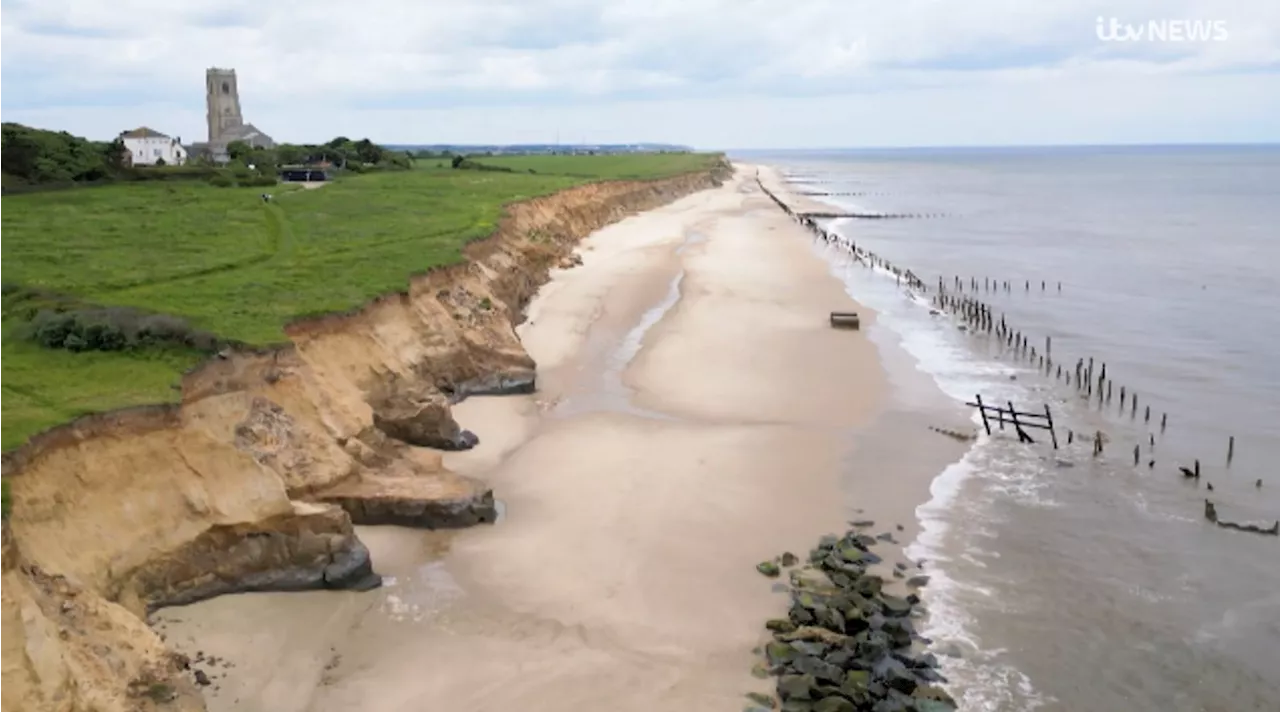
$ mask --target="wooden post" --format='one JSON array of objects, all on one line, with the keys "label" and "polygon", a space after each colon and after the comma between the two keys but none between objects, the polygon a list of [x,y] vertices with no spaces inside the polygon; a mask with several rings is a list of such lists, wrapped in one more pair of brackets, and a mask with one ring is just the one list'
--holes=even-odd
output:
[{"label": "wooden post", "polygon": [[1150,422],[1151,410],[1149,405],[1145,407],[1144,422],[1148,423]]},{"label": "wooden post", "polygon": [[1073,442],[1073,430],[1068,429],[1068,444],[1072,444]]},{"label": "wooden post", "polygon": [[1132,406],[1131,413],[1131,419],[1136,418],[1136,412],[1138,405],[1138,398],[1136,392],[1131,399]]},{"label": "wooden post", "polygon": [[1200,479],[1200,462],[1197,458],[1194,463],[1194,475],[1195,479]]},{"label": "wooden post", "polygon": [[990,436],[991,434],[991,430],[985,409],[985,407],[982,402],[981,395],[977,393],[976,397],[976,401],[978,405],[986,433]]},{"label": "wooden post", "polygon": [[1058,450],[1058,442],[1049,405],[1046,402],[1045,407],[1045,413],[1047,422],[1051,436],[1054,449]]},{"label": "wooden post", "polygon": [[1139,462],[1140,454],[1140,445],[1135,445],[1133,450],[1134,466],[1138,466]]},{"label": "wooden post", "polygon": [[1023,429],[1017,419],[1017,413],[1011,400],[1007,402],[1010,410],[1011,419],[1020,442],[1027,443],[1034,443],[1034,441]]},{"label": "wooden post", "polygon": [[1234,443],[1235,439],[1233,435],[1229,437],[1229,441],[1227,457],[1227,464],[1229,467],[1233,459],[1234,451]]}]

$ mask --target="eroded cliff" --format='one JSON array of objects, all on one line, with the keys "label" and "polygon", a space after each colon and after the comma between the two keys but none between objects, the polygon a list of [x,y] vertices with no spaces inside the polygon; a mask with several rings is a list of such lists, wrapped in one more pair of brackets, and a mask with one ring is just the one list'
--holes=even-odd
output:
[{"label": "eroded cliff", "polygon": [[534,387],[534,365],[513,332],[524,307],[555,265],[566,259],[578,239],[609,223],[717,183],[726,168],[659,181],[591,184],[512,205],[493,236],[468,246],[464,263],[411,278],[407,292],[384,296],[358,311],[291,324],[287,331],[292,344],[281,349],[224,354],[185,376],[180,405],[139,408],[86,417],[43,433],[4,457],[4,474],[15,504],[4,529],[3,610],[3,709],[7,710],[199,710],[205,707],[181,657],[171,653],[143,621],[147,611],[233,591],[370,587],[379,582],[351,523],[387,523],[431,527],[462,526],[493,520],[493,495],[483,483],[448,472],[441,465],[441,449],[469,447],[476,437],[457,427],[449,405],[470,394],[528,392]]}]

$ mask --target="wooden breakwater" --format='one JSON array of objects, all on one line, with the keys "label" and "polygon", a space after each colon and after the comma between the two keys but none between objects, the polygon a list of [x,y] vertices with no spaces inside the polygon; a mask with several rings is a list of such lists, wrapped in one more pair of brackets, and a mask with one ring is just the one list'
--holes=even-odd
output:
[{"label": "wooden breakwater", "polygon": [[806,211],[798,214],[811,219],[829,219],[842,218],[865,219],[906,219],[947,217],[942,213],[897,213],[866,211],[832,210],[828,211]]},{"label": "wooden breakwater", "polygon": [[[899,266],[818,223],[818,219],[857,216],[843,211],[797,211],[767,188],[757,174],[757,185],[777,206],[820,239],[851,254],[854,259],[870,268],[881,268],[918,295],[930,297],[931,313],[950,315],[962,330],[982,339],[997,350],[995,355],[1034,369],[1041,376],[1073,391],[1074,397],[1112,419],[1139,425],[1148,432],[1133,444],[1133,467],[1157,468],[1156,448],[1171,426],[1168,412],[1154,411],[1146,394],[1141,394],[1109,373],[1106,361],[1093,357],[1061,358],[1053,352],[1052,336],[1037,337],[1010,324],[1005,314],[992,306],[989,295],[1061,295],[1064,287],[1061,281],[951,275],[938,277],[936,284],[928,284],[912,271]],[[1093,457],[1103,457],[1113,438],[1099,428],[1089,439]],[[1231,468],[1236,451],[1236,437],[1231,435],[1223,451],[1224,468]],[[1017,429],[1019,440],[1029,441],[1024,425]],[[1074,444],[1075,432],[1067,431],[1068,446]],[[1254,482],[1256,489],[1264,486],[1261,477]],[[1171,471],[1180,466],[1177,462],[1166,464]],[[1020,410],[1019,417],[1035,421]],[[1056,432],[1049,426],[1056,447]],[[1228,527],[1248,532],[1248,528]],[[986,409],[988,416],[998,412]]]}]

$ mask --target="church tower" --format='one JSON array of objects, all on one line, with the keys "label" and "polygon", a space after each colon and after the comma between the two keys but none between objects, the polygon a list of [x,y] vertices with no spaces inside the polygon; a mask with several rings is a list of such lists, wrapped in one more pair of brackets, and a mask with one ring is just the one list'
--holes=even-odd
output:
[{"label": "church tower", "polygon": [[212,147],[226,142],[222,138],[229,130],[243,125],[243,120],[238,92],[235,69],[209,68],[206,73],[206,91],[208,134],[208,142]]}]

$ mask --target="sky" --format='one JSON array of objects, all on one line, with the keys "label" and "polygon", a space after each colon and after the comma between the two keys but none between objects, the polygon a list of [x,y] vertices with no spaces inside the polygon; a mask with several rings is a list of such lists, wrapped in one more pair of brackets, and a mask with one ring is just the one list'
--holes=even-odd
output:
[{"label": "sky", "polygon": [[4,119],[104,140],[142,124],[190,142],[205,139],[204,71],[211,66],[236,69],[244,118],[280,142],[319,142],[341,134],[391,144],[666,142],[711,149],[1163,143],[1280,142],[1280,0],[566,0],[0,0],[0,111]]}]

